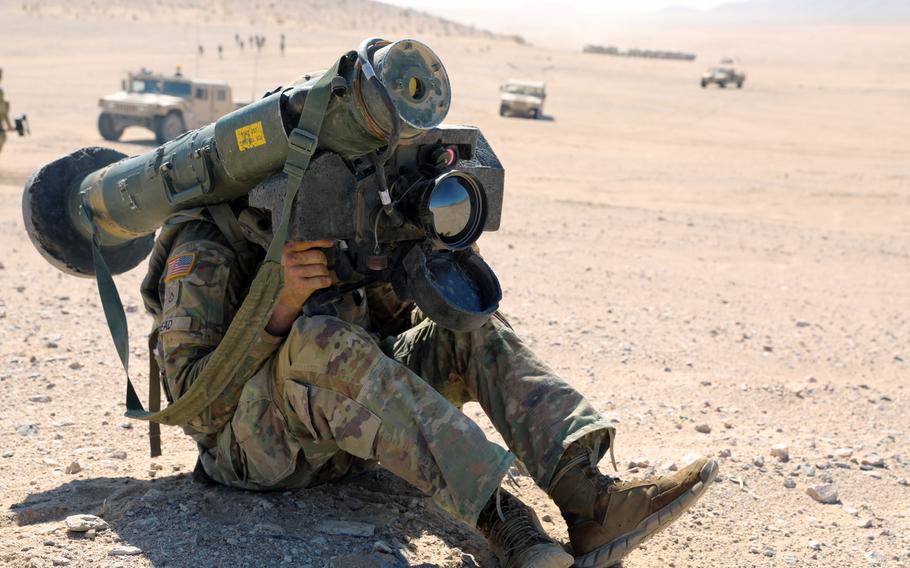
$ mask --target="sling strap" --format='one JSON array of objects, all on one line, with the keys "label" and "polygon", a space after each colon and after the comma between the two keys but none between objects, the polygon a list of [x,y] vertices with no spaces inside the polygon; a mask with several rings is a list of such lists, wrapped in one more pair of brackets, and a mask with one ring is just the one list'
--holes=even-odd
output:
[{"label": "sling strap", "polygon": [[[129,341],[127,321],[120,296],[110,271],[101,253],[100,235],[87,202],[87,195],[83,194],[83,209],[93,230],[92,247],[93,264],[102,305],[111,335],[127,378],[126,395],[127,417],[168,425],[185,425],[216,402],[223,407],[236,407],[243,385],[255,371],[258,360],[250,355],[250,351],[266,324],[283,287],[283,273],[281,259],[294,200],[318,143],[318,137],[332,93],[332,82],[337,78],[340,65],[354,55],[349,53],[339,60],[317,81],[309,92],[297,126],[289,136],[289,152],[284,170],[289,179],[280,220],[263,262],[251,284],[248,293],[223,337],[196,379],[183,395],[162,410],[153,410],[160,402],[150,402],[151,412],[145,410],[129,376]],[[161,451],[152,441],[152,455]],[[158,377],[150,377],[150,382],[160,381],[160,372]]]}]

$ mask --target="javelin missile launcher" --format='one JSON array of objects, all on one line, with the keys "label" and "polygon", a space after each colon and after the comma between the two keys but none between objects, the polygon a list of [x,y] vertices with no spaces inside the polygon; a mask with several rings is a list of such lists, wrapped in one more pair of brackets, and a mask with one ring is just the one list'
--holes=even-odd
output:
[{"label": "javelin missile launcher", "polygon": [[280,223],[289,174],[295,174],[288,155],[316,143],[315,154],[306,169],[289,217],[288,240],[335,239],[329,259],[341,283],[320,297],[321,301],[371,282],[392,282],[401,297],[412,299],[435,321],[453,329],[470,329],[482,324],[497,307],[502,294],[496,276],[471,247],[483,231],[499,228],[505,172],[478,128],[442,124],[451,104],[450,82],[441,60],[425,45],[414,40],[388,41],[373,39],[341,58],[330,84],[331,91],[318,139],[295,127],[323,73],[311,74],[201,128],[186,133],[145,154],[129,157],[109,148],[84,148],[39,169],[26,184],[22,203],[26,230],[37,249],[51,264],[70,275],[93,276],[93,241],[112,273],[122,273],[138,265],[150,253],[156,229],[174,212],[244,199],[252,206],[271,211],[274,228]]}]

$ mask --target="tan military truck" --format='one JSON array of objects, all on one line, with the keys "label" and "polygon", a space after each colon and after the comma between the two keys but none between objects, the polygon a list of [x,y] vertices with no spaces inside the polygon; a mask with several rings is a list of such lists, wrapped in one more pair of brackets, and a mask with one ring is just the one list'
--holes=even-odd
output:
[{"label": "tan military truck", "polygon": [[544,82],[519,80],[509,80],[500,87],[501,94],[499,116],[514,115],[524,116],[534,119],[540,119],[543,115],[543,106],[546,95],[546,87]]},{"label": "tan military truck", "polygon": [[182,75],[179,70],[173,75],[157,74],[143,68],[139,73],[130,73],[122,83],[122,91],[101,98],[99,102],[101,112],[98,118],[98,129],[104,139],[115,141],[120,139],[125,128],[133,126],[143,127],[155,132],[157,143],[163,143],[174,138],[187,131],[198,128],[214,121],[242,105],[233,102],[231,88],[226,82],[191,79]]},{"label": "tan military truck", "polygon": [[702,88],[706,88],[709,84],[716,84],[721,88],[725,88],[729,84],[734,84],[741,89],[746,78],[746,74],[731,67],[714,67],[709,69],[702,75],[700,83]]}]

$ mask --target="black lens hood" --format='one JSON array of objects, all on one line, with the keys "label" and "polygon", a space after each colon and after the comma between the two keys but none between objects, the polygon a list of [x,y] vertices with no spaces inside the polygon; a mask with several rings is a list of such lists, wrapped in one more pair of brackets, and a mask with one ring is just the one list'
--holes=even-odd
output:
[{"label": "black lens hood", "polygon": [[498,308],[502,295],[500,284],[495,274],[479,255],[470,250],[458,251],[428,249],[420,245],[415,245],[404,258],[403,262],[406,278],[407,296],[415,301],[420,309],[432,320],[443,327],[455,331],[473,331],[482,326]]}]

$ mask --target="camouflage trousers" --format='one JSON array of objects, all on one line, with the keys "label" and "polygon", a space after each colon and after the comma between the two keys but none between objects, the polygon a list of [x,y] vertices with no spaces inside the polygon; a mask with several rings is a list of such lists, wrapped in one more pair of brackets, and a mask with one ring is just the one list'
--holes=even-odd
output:
[{"label": "camouflage trousers", "polygon": [[[373,460],[427,494],[443,509],[471,526],[517,456],[539,485],[546,487],[565,448],[575,440],[585,444],[599,461],[613,436],[612,428],[582,396],[539,360],[501,319],[494,317],[476,332],[450,332],[427,319],[410,330],[379,343],[362,328],[331,316],[299,318],[285,342],[264,368],[246,384],[232,422],[219,433],[217,447],[202,453],[202,463],[208,474],[221,483],[253,489],[281,489],[307,486],[342,476],[366,460]],[[466,401],[478,401],[511,451],[489,441],[479,426],[459,410]]]}]

